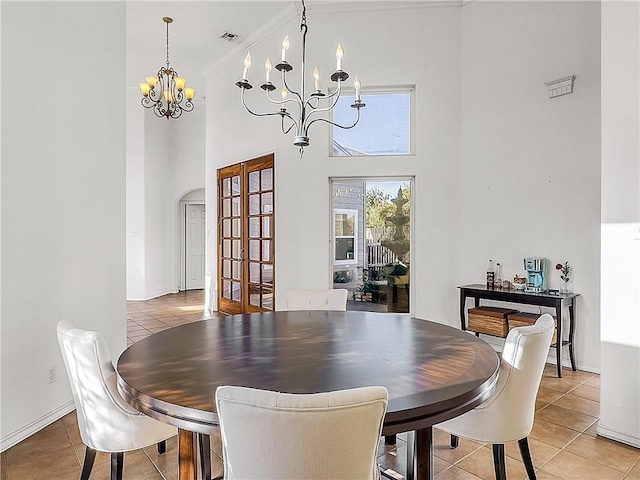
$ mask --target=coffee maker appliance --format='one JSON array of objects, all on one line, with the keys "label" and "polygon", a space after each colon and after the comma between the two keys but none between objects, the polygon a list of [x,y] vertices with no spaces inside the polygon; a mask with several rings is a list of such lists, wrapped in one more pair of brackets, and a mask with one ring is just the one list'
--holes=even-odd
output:
[{"label": "coffee maker appliance", "polygon": [[524,259],[524,268],[527,273],[527,282],[524,289],[525,292],[541,293],[547,291],[547,283],[546,279],[547,273],[547,259],[539,257],[530,257]]}]

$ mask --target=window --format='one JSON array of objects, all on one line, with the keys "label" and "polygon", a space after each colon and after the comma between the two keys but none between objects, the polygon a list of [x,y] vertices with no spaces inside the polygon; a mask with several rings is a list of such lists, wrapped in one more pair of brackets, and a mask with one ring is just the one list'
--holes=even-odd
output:
[{"label": "window", "polygon": [[332,264],[333,288],[348,289],[347,310],[406,313],[410,313],[411,227],[411,190],[413,179],[407,178],[364,177],[360,178],[337,178],[331,180],[332,198],[330,208],[332,223],[330,254]]},{"label": "window", "polygon": [[[360,99],[367,105],[361,111],[360,121],[353,129],[344,129],[334,126],[332,130],[332,137],[331,156],[367,156],[408,155],[412,154],[412,141],[411,137],[412,121],[412,104],[413,88],[401,88],[363,94]],[[351,125],[356,119],[356,110],[350,107],[354,102],[354,95],[342,95],[333,111],[333,121],[341,125]]]},{"label": "window", "polygon": [[357,239],[358,214],[357,210],[352,210],[334,209],[334,241],[335,245],[334,252],[334,264],[348,264],[357,263],[357,255],[356,251]]}]

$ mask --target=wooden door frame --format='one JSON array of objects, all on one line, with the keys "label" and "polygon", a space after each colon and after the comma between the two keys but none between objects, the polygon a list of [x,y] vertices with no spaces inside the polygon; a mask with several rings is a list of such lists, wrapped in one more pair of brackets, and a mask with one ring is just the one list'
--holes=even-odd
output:
[{"label": "wooden door frame", "polygon": [[[218,310],[231,314],[270,311],[264,308],[255,306],[250,304],[249,286],[249,263],[248,259],[249,251],[249,222],[248,181],[249,173],[266,168],[271,168],[273,173],[272,179],[273,207],[270,243],[270,257],[273,268],[272,273],[273,307],[275,311],[275,161],[274,154],[268,154],[250,160],[217,169],[217,264],[216,268],[218,288],[217,298]],[[222,247],[223,237],[223,223],[222,180],[237,175],[240,179],[240,188],[241,250],[240,254],[241,262],[241,293],[239,302],[223,298],[224,289],[222,277],[223,267]],[[220,176],[223,171],[225,176]]]}]

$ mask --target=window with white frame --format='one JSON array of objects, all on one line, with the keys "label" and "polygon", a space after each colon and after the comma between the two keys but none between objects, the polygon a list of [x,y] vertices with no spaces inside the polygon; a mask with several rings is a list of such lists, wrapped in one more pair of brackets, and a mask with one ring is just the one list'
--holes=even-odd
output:
[{"label": "window with white frame", "polygon": [[[360,98],[367,106],[360,111],[360,119],[357,125],[350,129],[344,129],[336,126],[332,127],[332,138],[330,155],[338,157],[347,156],[386,156],[409,155],[413,153],[412,145],[413,87],[397,87],[363,93]],[[354,95],[346,95],[341,96],[332,112],[334,122],[343,125],[350,125],[356,120],[357,112],[351,106],[354,102]]]},{"label": "window with white frame", "polygon": [[357,241],[358,211],[347,209],[334,209],[334,264],[352,264],[357,263]]}]

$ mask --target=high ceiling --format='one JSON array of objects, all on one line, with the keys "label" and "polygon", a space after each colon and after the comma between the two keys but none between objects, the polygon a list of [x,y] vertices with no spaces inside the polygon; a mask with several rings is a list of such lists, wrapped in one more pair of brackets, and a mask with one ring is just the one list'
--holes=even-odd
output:
[{"label": "high ceiling", "polygon": [[197,89],[196,98],[204,97],[205,89],[203,72],[239,45],[219,38],[223,33],[228,32],[240,35],[239,43],[284,9],[291,8],[293,0],[233,1],[204,0],[196,1],[128,1],[126,3],[126,48],[127,52],[126,75],[127,87],[136,87],[146,76],[155,75],[166,59],[166,26],[161,17],[168,16],[175,20],[169,25],[170,55],[171,66],[187,79],[187,84]]},{"label": "high ceiling", "polygon": [[[135,88],[146,76],[155,75],[166,59],[166,26],[161,17],[168,16],[174,19],[169,28],[171,66],[187,79],[187,85],[196,88],[196,99],[205,97],[205,83],[203,73],[223,57],[235,49],[276,17],[284,14],[286,10],[301,12],[301,0],[184,0],[164,1],[142,0],[126,0],[126,85]],[[309,13],[316,11],[332,12],[423,8],[448,6],[459,7],[473,0],[305,0]],[[219,38],[226,31],[240,36],[236,44]]]}]

